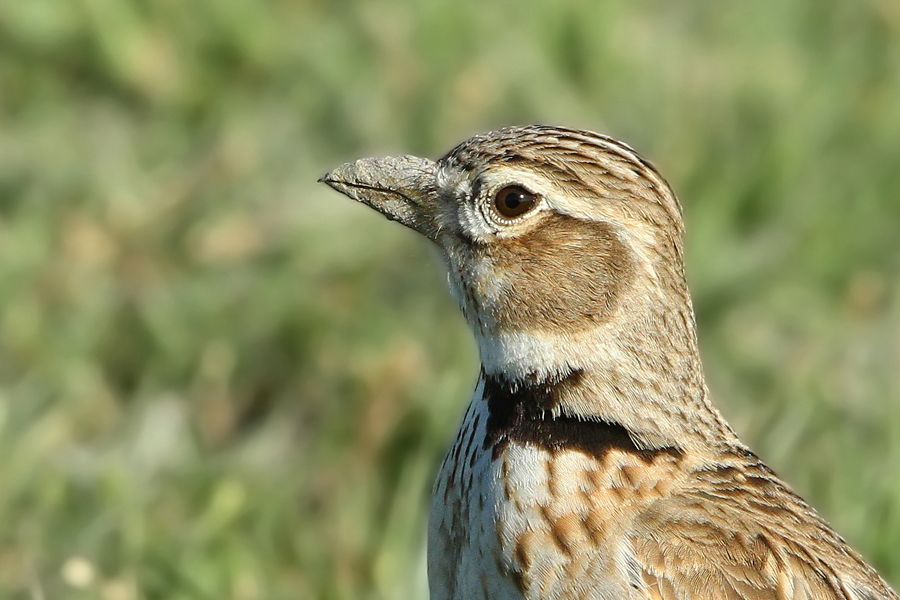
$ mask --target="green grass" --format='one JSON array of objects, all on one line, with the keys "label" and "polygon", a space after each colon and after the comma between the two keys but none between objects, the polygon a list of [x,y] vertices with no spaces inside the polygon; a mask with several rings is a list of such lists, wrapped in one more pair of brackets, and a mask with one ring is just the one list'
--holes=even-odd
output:
[{"label": "green grass", "polygon": [[424,598],[424,518],[431,480],[473,385],[477,367],[474,347],[426,243],[314,183],[318,175],[340,161],[379,151],[438,154],[475,131],[508,123],[546,122],[588,127],[625,138],[658,164],[683,199],[688,227],[688,265],[710,384],[720,406],[742,435],[896,583],[900,578],[900,233],[900,11],[892,0],[669,4],[664,1],[581,3],[318,1],[33,0],[5,3],[0,14],[0,512],[0,596],[13,599]]}]

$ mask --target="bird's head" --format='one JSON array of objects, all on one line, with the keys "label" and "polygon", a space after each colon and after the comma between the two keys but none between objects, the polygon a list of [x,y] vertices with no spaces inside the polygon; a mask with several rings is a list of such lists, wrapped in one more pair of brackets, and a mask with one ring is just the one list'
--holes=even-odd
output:
[{"label": "bird's head", "polygon": [[682,224],[679,204],[664,179],[630,147],[602,135],[553,127],[532,126],[502,129],[470,138],[436,161],[411,156],[363,159],[338,167],[321,178],[324,183],[424,235],[438,246],[446,261],[451,287],[476,335],[485,371],[502,373],[511,378],[565,374],[622,349],[610,341],[633,344],[628,335],[642,337],[645,321],[671,319],[659,307],[687,302],[682,269]]}]

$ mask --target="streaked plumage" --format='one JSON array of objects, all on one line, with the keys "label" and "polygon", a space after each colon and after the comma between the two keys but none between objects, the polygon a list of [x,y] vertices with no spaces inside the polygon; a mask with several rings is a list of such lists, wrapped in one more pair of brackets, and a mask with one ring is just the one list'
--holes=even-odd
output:
[{"label": "streaked plumage", "polygon": [[322,178],[327,184],[423,234],[439,247],[447,265],[451,287],[478,341],[483,366],[472,402],[437,478],[429,529],[429,580],[432,600],[605,599],[864,599],[899,598],[854,550],[742,443],[710,402],[698,353],[693,312],[683,270],[681,208],[660,173],[625,144],[594,133],[542,126],[501,129],[471,138],[436,162],[413,157],[365,159],[339,167]]}]

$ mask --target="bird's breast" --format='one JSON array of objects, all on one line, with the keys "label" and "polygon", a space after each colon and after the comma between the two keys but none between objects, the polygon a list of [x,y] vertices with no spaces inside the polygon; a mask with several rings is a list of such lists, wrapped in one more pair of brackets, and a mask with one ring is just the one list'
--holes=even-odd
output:
[{"label": "bird's breast", "polygon": [[585,433],[570,423],[551,436],[555,443],[545,443],[533,424],[521,428],[492,410],[482,381],[440,470],[435,487],[429,530],[429,580],[432,600],[554,598],[629,598],[624,535],[637,512],[655,499],[667,494],[676,480],[683,458],[678,452],[662,451],[651,453],[639,450],[596,423],[597,431]]}]

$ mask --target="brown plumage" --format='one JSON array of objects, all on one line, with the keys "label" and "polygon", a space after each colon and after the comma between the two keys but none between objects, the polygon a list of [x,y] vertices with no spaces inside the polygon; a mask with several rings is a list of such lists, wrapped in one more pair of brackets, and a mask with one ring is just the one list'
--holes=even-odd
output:
[{"label": "brown plumage", "polygon": [[423,234],[442,250],[453,290],[478,342],[483,366],[475,394],[436,482],[429,532],[429,578],[432,600],[595,599],[824,599],[869,600],[898,597],[855,551],[741,442],[709,400],[698,352],[693,311],[684,275],[681,208],[674,194],[654,167],[621,142],[589,132],[534,126],[499,130],[470,138],[436,162],[413,157],[365,159],[339,167],[322,178],[325,183]]}]

